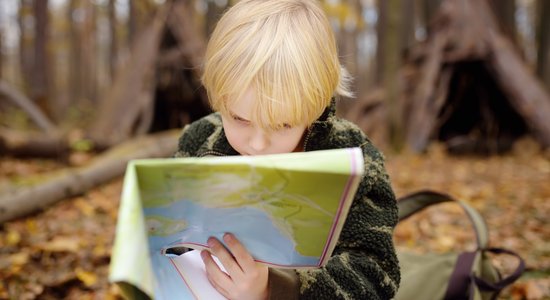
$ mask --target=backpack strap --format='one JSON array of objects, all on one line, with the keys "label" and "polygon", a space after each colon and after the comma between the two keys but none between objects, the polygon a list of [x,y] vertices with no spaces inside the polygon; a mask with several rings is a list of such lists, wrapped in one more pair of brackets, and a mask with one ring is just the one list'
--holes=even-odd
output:
[{"label": "backpack strap", "polygon": [[522,257],[516,253],[512,251],[506,249],[500,248],[489,248],[481,250],[484,252],[488,252],[496,254],[506,254],[511,255],[517,258],[519,262],[515,270],[509,275],[496,282],[492,283],[485,280],[479,277],[475,276],[472,278],[475,283],[481,290],[486,291],[494,292],[495,298],[497,297],[501,290],[510,285],[514,282],[521,276],[525,269],[525,263]]},{"label": "backpack strap", "polygon": [[399,222],[432,205],[447,202],[454,202],[460,205],[464,210],[468,216],[474,228],[476,235],[478,249],[483,249],[487,247],[488,243],[488,232],[487,227],[483,219],[476,209],[475,209],[466,203],[455,199],[449,195],[429,190],[421,190],[423,191],[416,192],[397,199]]},{"label": "backpack strap", "polygon": [[[518,279],[525,270],[525,262],[519,255],[512,251],[500,248],[488,248],[488,232],[487,227],[483,219],[476,209],[464,202],[457,200],[450,196],[445,194],[428,190],[423,190],[397,199],[399,222],[432,205],[448,202],[454,202],[460,205],[464,210],[468,216],[475,230],[478,245],[478,249],[473,252],[464,252],[460,254],[456,263],[457,267],[453,271],[446,294],[444,299],[457,299],[463,296],[466,287],[463,282],[469,282],[464,277],[471,277],[471,281],[482,291],[493,292],[493,299],[496,299],[501,290]],[[518,258],[519,264],[512,274],[505,277],[496,282],[490,282],[471,274],[471,268],[475,257],[480,251],[483,253],[504,254],[512,255]]]},{"label": "backpack strap", "polygon": [[460,253],[455,264],[453,271],[449,280],[447,289],[443,299],[447,300],[454,299],[462,299],[468,292],[469,288],[471,273],[477,253],[476,251],[472,252],[464,252]]}]

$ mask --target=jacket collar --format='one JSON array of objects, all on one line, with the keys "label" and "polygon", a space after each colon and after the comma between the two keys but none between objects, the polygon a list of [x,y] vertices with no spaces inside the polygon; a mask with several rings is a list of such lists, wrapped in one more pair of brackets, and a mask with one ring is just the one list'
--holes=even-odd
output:
[{"label": "jacket collar", "polygon": [[334,117],[336,114],[336,101],[334,97],[331,100],[330,104],[325,109],[323,113],[316,121],[317,122],[324,122],[329,120],[327,119]]}]

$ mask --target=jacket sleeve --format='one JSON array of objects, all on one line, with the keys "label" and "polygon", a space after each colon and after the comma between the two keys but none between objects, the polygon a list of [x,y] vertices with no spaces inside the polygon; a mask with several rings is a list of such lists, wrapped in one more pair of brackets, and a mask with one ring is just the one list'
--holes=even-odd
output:
[{"label": "jacket sleeve", "polygon": [[213,113],[190,124],[187,124],[183,129],[178,142],[177,149],[173,156],[174,158],[187,157],[196,157],[201,146],[211,137],[212,133],[216,131],[216,128],[220,128],[221,124],[217,124],[221,121]]},{"label": "jacket sleeve", "polygon": [[192,156],[190,152],[191,152],[190,146],[188,142],[190,134],[189,133],[190,124],[187,124],[183,129],[180,136],[178,140],[178,143],[176,151],[173,155],[174,159],[175,158],[189,157]]},{"label": "jacket sleeve", "polygon": [[296,270],[300,283],[300,299],[391,299],[396,293],[400,279],[400,272],[397,258],[392,238],[394,228],[398,220],[396,200],[385,169],[383,157],[370,142],[363,146],[365,162],[365,173],[360,184],[333,255],[326,266],[318,269]]},{"label": "jacket sleeve", "polygon": [[281,269],[269,268],[269,299],[276,300],[281,299],[288,300],[292,300],[299,299],[299,290],[300,284],[297,273],[292,269]]}]

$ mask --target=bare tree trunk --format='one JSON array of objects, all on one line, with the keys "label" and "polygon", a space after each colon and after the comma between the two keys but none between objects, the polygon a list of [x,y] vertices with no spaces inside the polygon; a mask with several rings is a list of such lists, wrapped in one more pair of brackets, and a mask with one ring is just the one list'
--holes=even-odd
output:
[{"label": "bare tree trunk", "polygon": [[82,72],[81,67],[81,57],[82,55],[80,38],[81,39],[79,28],[81,27],[81,12],[79,2],[79,0],[70,0],[67,11],[67,18],[70,24],[69,29],[70,48],[69,55],[69,62],[68,83],[70,103],[75,104],[80,102],[83,97],[83,89],[81,75]]},{"label": "bare tree trunk", "polygon": [[378,8],[377,33],[377,38],[376,61],[376,79],[375,81],[376,85],[382,85],[384,78],[384,68],[386,40],[386,34],[385,32],[387,20],[387,15],[388,5],[386,0],[378,0],[377,3]]},{"label": "bare tree trunk", "polygon": [[538,49],[537,50],[537,73],[538,75],[544,83],[548,92],[550,92],[550,1],[546,0],[539,0],[537,4],[538,17],[537,32]]},{"label": "bare tree trunk", "polygon": [[[359,0],[345,0],[345,4],[340,4],[349,8],[350,11],[344,24],[340,24],[339,32],[337,35],[339,52],[341,57],[342,64],[352,76],[354,78],[359,79],[358,45],[357,43],[361,28],[360,20],[362,20],[362,5]],[[337,113],[341,116],[345,115],[353,104],[351,101],[337,101]],[[358,95],[359,93],[358,89],[365,83],[354,80],[352,83],[351,89],[355,91]]]},{"label": "bare tree trunk", "polygon": [[344,46],[345,52],[340,54],[345,57],[346,67],[353,76],[356,77],[358,73],[357,67],[358,65],[358,52],[357,41],[360,29],[359,21],[362,17],[362,6],[359,0],[346,0],[348,6],[352,9],[352,14],[350,17],[354,19],[352,28],[349,28],[349,26],[344,26],[342,29],[343,35],[343,39],[342,43]]},{"label": "bare tree trunk", "polygon": [[515,18],[516,7],[515,0],[489,0],[489,3],[494,14],[495,14],[498,24],[499,28],[506,36],[510,38],[513,43],[514,44],[519,46],[517,40],[517,34]]},{"label": "bare tree trunk", "polygon": [[66,159],[70,150],[70,142],[68,141],[61,135],[56,133],[50,134],[46,134],[35,132],[30,133],[27,131],[19,131],[0,128],[0,156],[7,155],[11,157],[26,158],[32,157],[33,158]]},{"label": "bare tree trunk", "polygon": [[[152,0],[133,0],[128,2],[128,11],[127,32],[128,44],[132,47],[136,39],[140,33],[144,31],[146,26],[151,23],[151,21],[155,14],[157,6]],[[177,0],[167,1],[168,2],[173,2]],[[188,2],[187,0],[184,2]]]},{"label": "bare tree trunk", "polygon": [[201,74],[200,67],[203,62],[203,58],[206,47],[206,41],[203,35],[199,34],[200,29],[197,29],[193,21],[191,11],[192,7],[185,1],[176,1],[172,8],[172,12],[168,15],[167,24],[173,33],[180,46],[180,49],[184,58],[188,62],[197,78],[200,78]]},{"label": "bare tree trunk", "polygon": [[115,73],[118,60],[118,50],[117,21],[115,3],[116,0],[109,0],[108,5],[109,26],[110,38],[109,58],[110,62],[110,77],[113,78],[115,77]]},{"label": "bare tree trunk", "polygon": [[45,208],[60,200],[82,194],[94,187],[107,182],[123,174],[128,162],[133,159],[161,157],[168,157],[176,151],[177,140],[180,130],[173,130],[150,136],[145,136],[128,141],[111,149],[98,157],[86,167],[73,168],[38,178],[31,182],[39,182],[30,186],[24,186],[16,187],[10,191],[4,192],[0,195],[0,223],[20,217]]},{"label": "bare tree trunk", "polygon": [[491,59],[493,62],[492,66],[498,81],[503,89],[512,96],[511,103],[517,110],[520,114],[530,121],[528,124],[543,146],[550,147],[550,122],[547,120],[550,115],[550,97],[519,56],[512,45],[505,39],[496,35],[489,35],[489,41],[493,49],[497,49]]},{"label": "bare tree trunk", "polygon": [[74,0],[70,0],[69,4],[68,13],[70,24],[70,41],[71,45],[70,54],[69,86],[71,99],[71,103],[81,105],[88,106],[93,105],[97,97],[97,87],[98,85],[97,72],[98,65],[96,57],[97,52],[96,33],[96,4],[92,1]]},{"label": "bare tree trunk", "polygon": [[18,21],[20,37],[19,44],[19,59],[21,78],[24,92],[29,92],[31,86],[34,60],[33,45],[33,40],[34,30],[32,20],[33,20],[32,11],[32,4],[31,0],[20,0],[18,15]]},{"label": "bare tree trunk", "polygon": [[[4,57],[3,44],[2,42],[4,37],[3,36],[3,29],[4,28],[0,27],[0,80],[4,79],[3,78],[3,63]],[[0,19],[0,22],[4,20]]]},{"label": "bare tree trunk", "polygon": [[[198,34],[200,30],[193,21],[192,14],[192,10],[193,8],[188,1],[183,0],[175,1],[167,20],[167,25],[174,35],[176,39],[184,61],[184,65],[191,69],[193,77],[197,79],[202,75],[200,66],[203,64],[203,58],[207,43],[204,35]],[[203,88],[198,91],[201,101],[200,105],[194,105],[195,108],[202,107],[207,108],[209,107],[206,92]]]},{"label": "bare tree trunk", "polygon": [[136,35],[137,29],[137,16],[136,1],[128,1],[128,19],[127,30],[128,44],[132,47]]},{"label": "bare tree trunk", "polygon": [[442,1],[443,0],[423,0],[424,4],[423,5],[424,19],[424,23],[426,24],[426,28],[428,35],[430,31],[430,25],[435,16],[437,11],[439,8]]},{"label": "bare tree trunk", "polygon": [[208,4],[206,16],[205,29],[206,35],[209,37],[215,27],[216,24],[221,16],[221,14],[225,11],[229,4],[228,5],[229,1],[225,6],[219,6],[217,1],[208,1]]},{"label": "bare tree trunk", "polygon": [[402,31],[401,50],[402,53],[407,53],[412,46],[415,42],[415,16],[416,18],[415,11],[415,0],[402,0],[402,26],[401,33]]},{"label": "bare tree trunk", "polygon": [[48,0],[34,0],[33,4],[35,20],[35,43],[34,54],[35,58],[34,63],[33,70],[32,91],[31,96],[43,111],[48,115],[53,115],[49,104],[51,96],[51,61],[48,49],[49,33],[49,21]]},{"label": "bare tree trunk", "polygon": [[399,68],[401,65],[401,45],[400,45],[402,33],[401,17],[401,0],[387,0],[387,6],[385,35],[384,68],[384,87],[387,96],[386,99],[388,106],[388,113],[387,118],[389,133],[390,143],[395,150],[400,150],[404,142],[404,136],[402,122],[402,111],[399,99],[400,95],[400,84],[398,74]]},{"label": "bare tree trunk", "polygon": [[385,55],[387,54],[388,46],[387,37],[388,39],[389,14],[400,14],[399,27],[397,30],[400,41],[394,45],[399,45],[401,47],[397,50],[401,56],[405,53],[407,49],[413,45],[415,41],[415,17],[414,0],[401,0],[397,7],[401,10],[398,12],[391,12],[389,6],[389,1],[385,0],[377,0],[379,12],[377,24],[377,64],[376,72],[378,77],[376,82],[378,85],[382,85],[385,77],[386,61]]},{"label": "bare tree trunk", "polygon": [[92,1],[84,1],[83,7],[84,17],[83,26],[81,29],[81,38],[82,62],[80,71],[82,74],[82,86],[85,87],[84,91],[87,102],[93,105],[96,101],[97,97],[97,89],[98,85],[97,78],[97,74],[98,64],[96,56],[97,52],[96,25],[96,4]]},{"label": "bare tree trunk", "polygon": [[150,126],[154,109],[154,102],[153,95],[155,86],[154,75],[160,41],[166,21],[168,10],[173,4],[167,3],[152,22],[148,26],[144,26],[144,31],[136,39],[131,48],[131,57],[117,74],[116,78],[99,105],[97,116],[92,125],[89,132],[93,140],[97,142],[99,148],[108,147],[134,136],[146,133]]}]

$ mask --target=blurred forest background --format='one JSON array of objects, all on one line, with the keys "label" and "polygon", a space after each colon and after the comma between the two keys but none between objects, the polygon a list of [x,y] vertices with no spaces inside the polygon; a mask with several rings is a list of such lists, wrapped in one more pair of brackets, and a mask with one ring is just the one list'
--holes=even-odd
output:
[{"label": "blurred forest background", "polygon": [[[128,159],[171,156],[181,127],[209,113],[205,92],[198,79],[206,41],[220,14],[235,1],[215,0],[1,0],[0,13],[0,299],[117,299],[118,291],[106,281],[113,239],[122,177]],[[517,283],[503,292],[502,299],[549,299],[550,291],[550,129],[550,0],[321,0],[337,35],[341,61],[354,77],[355,99],[340,99],[338,114],[357,123],[386,154],[388,171],[398,197],[422,189],[432,189],[451,194],[479,208],[489,224],[492,245],[517,251],[527,262],[527,271]],[[474,239],[462,214],[454,206],[442,205],[400,225],[396,233],[397,246],[422,251],[446,251],[472,248]],[[516,261],[494,258],[503,270],[514,268]]]}]

